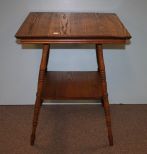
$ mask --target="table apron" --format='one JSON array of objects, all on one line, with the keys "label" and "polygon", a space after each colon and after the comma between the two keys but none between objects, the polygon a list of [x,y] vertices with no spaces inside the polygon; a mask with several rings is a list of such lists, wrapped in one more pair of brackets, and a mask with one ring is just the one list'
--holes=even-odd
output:
[{"label": "table apron", "polygon": [[126,39],[21,39],[19,40],[18,38],[18,43],[23,44],[124,44],[128,43],[128,40]]}]

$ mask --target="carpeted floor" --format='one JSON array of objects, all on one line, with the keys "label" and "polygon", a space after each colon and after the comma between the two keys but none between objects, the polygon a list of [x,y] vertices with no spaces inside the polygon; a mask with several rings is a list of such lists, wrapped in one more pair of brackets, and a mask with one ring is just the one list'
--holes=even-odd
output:
[{"label": "carpeted floor", "polygon": [[113,125],[114,147],[109,147],[108,142],[105,121],[103,109],[100,105],[64,105],[66,106],[61,105],[53,106],[43,105],[40,115],[39,120],[39,124],[37,130],[36,137],[36,141],[34,146],[30,146],[30,135],[31,131],[33,110],[33,106],[0,106],[0,154],[147,154],[147,105],[111,105],[112,125]]}]

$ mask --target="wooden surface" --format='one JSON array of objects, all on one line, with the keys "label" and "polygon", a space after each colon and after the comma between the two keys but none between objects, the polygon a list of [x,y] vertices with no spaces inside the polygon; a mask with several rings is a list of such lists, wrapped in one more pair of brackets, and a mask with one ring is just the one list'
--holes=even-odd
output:
[{"label": "wooden surface", "polygon": [[[112,39],[114,41],[118,40],[123,41],[130,39],[131,37],[129,33],[123,25],[119,19],[116,14],[110,13],[65,13],[61,12],[57,13],[50,12],[31,12],[26,19],[16,34],[16,38],[20,39],[22,42],[27,43],[40,43],[65,43],[65,38],[67,42],[72,43],[72,41],[76,43],[80,42],[80,41],[84,43],[87,41],[87,43],[92,43],[92,41],[99,41],[97,40],[105,41],[108,43],[112,43]],[[97,43],[99,42],[94,42]]]},{"label": "wooden surface", "polygon": [[82,72],[72,71],[74,72],[68,71],[69,72],[60,71],[62,72],[49,71],[46,76],[46,78],[44,84],[44,88],[42,98],[45,99],[56,99],[60,100],[79,99],[93,99],[93,100],[97,99],[97,100],[101,98],[102,97],[101,90],[101,86],[100,77],[97,71]]}]

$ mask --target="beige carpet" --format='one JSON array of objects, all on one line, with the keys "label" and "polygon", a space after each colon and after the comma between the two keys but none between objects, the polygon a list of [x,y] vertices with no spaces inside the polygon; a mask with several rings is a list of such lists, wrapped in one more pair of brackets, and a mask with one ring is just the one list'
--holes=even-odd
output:
[{"label": "beige carpet", "polygon": [[147,154],[147,105],[111,105],[112,122],[113,126],[114,146],[110,147],[108,144],[103,108],[99,105],[65,105],[51,106],[43,105],[39,119],[39,124],[37,130],[36,137],[36,141],[34,146],[30,146],[30,137],[32,118],[33,110],[33,106],[0,106],[0,154]]}]

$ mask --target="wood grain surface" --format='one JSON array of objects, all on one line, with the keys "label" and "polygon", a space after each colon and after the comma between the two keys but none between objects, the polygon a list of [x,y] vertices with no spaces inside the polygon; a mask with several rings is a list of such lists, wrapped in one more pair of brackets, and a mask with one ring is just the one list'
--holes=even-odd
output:
[{"label": "wood grain surface", "polygon": [[48,71],[45,78],[43,93],[42,98],[47,100],[50,99],[67,100],[72,99],[93,99],[93,100],[97,99],[97,100],[101,98],[102,97],[101,88],[101,82],[100,77],[97,71],[84,72],[74,71],[67,71],[69,72],[61,71]]},{"label": "wood grain surface", "polygon": [[79,39],[84,38],[84,39],[88,38],[111,39],[130,39],[131,37],[129,33],[117,16],[116,14],[110,13],[73,13],[65,12],[67,13],[61,12],[31,12],[26,19],[16,34],[16,38],[21,39],[43,39],[54,38],[52,39],[58,38],[56,39],[65,38],[75,38]]}]

